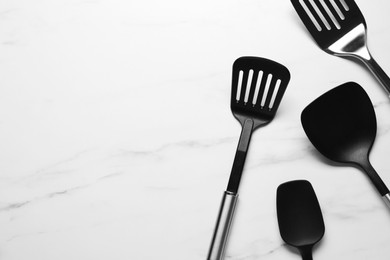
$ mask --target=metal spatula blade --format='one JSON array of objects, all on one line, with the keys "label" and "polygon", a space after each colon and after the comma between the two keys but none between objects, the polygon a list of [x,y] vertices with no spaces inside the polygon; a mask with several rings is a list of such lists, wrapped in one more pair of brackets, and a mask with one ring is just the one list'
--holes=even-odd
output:
[{"label": "metal spatula blade", "polygon": [[226,191],[224,192],[216,224],[207,259],[210,260],[219,260],[223,259],[224,251],[233,216],[238,195],[238,190],[252,133],[255,129],[272,121],[275,115],[290,79],[290,74],[286,67],[276,62],[264,58],[254,57],[241,57],[236,60],[233,65],[231,100],[231,109],[234,116],[242,124],[242,130],[236,152],[228,184]]},{"label": "metal spatula blade", "polygon": [[325,231],[325,227],[320,206],[317,198],[311,183],[305,180],[296,180],[281,184],[277,190],[277,214],[280,233],[283,240],[289,245],[298,248],[302,255],[303,260],[312,259],[312,249],[314,245],[320,241],[323,236]]},{"label": "metal spatula blade", "polygon": [[387,75],[372,57],[368,49],[367,44],[366,23],[363,15],[354,0],[291,0],[294,7],[300,18],[320,48],[326,52],[333,55],[343,57],[350,57],[358,60],[365,64],[382,85],[389,95],[390,93],[390,79]]},{"label": "metal spatula blade", "polygon": [[309,139],[319,152],[329,159],[338,163],[351,164],[359,167],[365,172],[390,208],[390,198],[388,189],[369,161],[369,153],[375,140],[377,127],[375,111],[371,102],[367,94],[361,86],[354,82],[348,82],[337,87],[327,92],[312,102],[302,111],[301,118],[302,125],[305,132]]},{"label": "metal spatula blade", "polygon": [[319,47],[327,51],[330,46],[348,33],[353,29],[360,25],[366,26],[365,20],[360,10],[354,1],[343,1],[337,0],[333,1],[327,0],[323,1],[319,0],[290,0],[299,16]]}]

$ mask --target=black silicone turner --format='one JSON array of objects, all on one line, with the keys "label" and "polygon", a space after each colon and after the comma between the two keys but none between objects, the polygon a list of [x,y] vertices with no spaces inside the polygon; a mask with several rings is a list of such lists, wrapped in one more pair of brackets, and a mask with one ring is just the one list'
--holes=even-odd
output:
[{"label": "black silicone turner", "polygon": [[390,198],[388,189],[375,170],[369,162],[369,153],[373,145],[376,135],[377,125],[375,112],[372,104],[367,94],[361,86],[353,82],[348,82],[337,87],[329,91],[318,98],[306,107],[301,114],[301,121],[304,129],[309,139],[319,152],[329,159],[339,163],[351,164],[359,167],[366,173],[389,207],[390,207]]},{"label": "black silicone turner", "polygon": [[298,248],[302,256],[302,260],[312,260],[312,249],[315,244],[320,241],[324,234],[325,228],[320,206],[313,188],[309,181],[303,180],[297,180],[284,183],[279,186],[277,190],[277,214],[280,233],[283,240],[289,245]]},{"label": "black silicone turner", "polygon": [[231,100],[231,109],[235,118],[242,124],[242,129],[234,160],[227,189],[224,193],[208,255],[208,260],[219,260],[223,258],[224,250],[233,215],[238,194],[238,190],[245,161],[252,133],[255,129],[268,123],[273,119],[275,115],[290,79],[290,73],[286,67],[276,62],[264,58],[254,57],[241,57],[236,60],[233,65]]}]

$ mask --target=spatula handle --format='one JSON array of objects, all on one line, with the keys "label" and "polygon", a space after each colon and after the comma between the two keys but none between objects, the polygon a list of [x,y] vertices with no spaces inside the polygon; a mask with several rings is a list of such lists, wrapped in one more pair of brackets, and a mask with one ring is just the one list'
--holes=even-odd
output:
[{"label": "spatula handle", "polygon": [[222,200],[217,220],[208,255],[207,260],[222,260],[224,255],[224,251],[230,228],[234,213],[236,202],[237,202],[238,194],[234,194],[225,190]]},{"label": "spatula handle", "polygon": [[375,60],[371,57],[370,59],[365,61],[366,66],[369,68],[369,69],[375,76],[382,85],[387,92],[387,93],[390,97],[390,79],[389,77],[383,70]]},{"label": "spatula handle", "polygon": [[387,206],[390,208],[390,193],[388,193],[383,196],[382,197],[382,198]]},{"label": "spatula handle", "polygon": [[386,205],[390,208],[390,192],[388,188],[382,180],[378,174],[372,166],[367,157],[359,163],[362,168],[366,173],[371,180],[382,197]]},{"label": "spatula handle", "polygon": [[310,245],[308,246],[306,246],[299,248],[299,250],[302,256],[302,260],[313,260],[312,251],[312,247],[314,246]]},{"label": "spatula handle", "polygon": [[254,121],[248,118],[243,122],[242,129],[239,141],[234,160],[227,188],[227,192],[228,191],[234,194],[237,194],[243,170],[250,141],[252,133],[254,126]]},{"label": "spatula handle", "polygon": [[389,77],[371,55],[366,46],[361,51],[361,53],[354,55],[354,57],[363,62],[377,79],[381,84],[386,91],[390,98],[390,79]]}]

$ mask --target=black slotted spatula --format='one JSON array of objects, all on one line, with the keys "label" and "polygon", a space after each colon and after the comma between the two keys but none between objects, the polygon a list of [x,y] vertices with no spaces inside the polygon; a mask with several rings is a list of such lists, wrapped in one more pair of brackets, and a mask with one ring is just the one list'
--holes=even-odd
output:
[{"label": "black slotted spatula", "polygon": [[277,214],[280,233],[283,240],[289,245],[298,248],[302,256],[302,260],[312,260],[312,250],[314,245],[320,241],[323,236],[325,231],[325,227],[320,206],[312,185],[307,180],[296,180],[281,184],[277,190]]},{"label": "black slotted spatula", "polygon": [[224,254],[224,250],[230,227],[233,216],[238,194],[238,190],[252,132],[256,129],[272,121],[275,115],[290,79],[290,73],[286,67],[276,62],[264,58],[254,57],[241,57],[236,60],[233,65],[231,100],[231,109],[235,118],[239,121],[242,126],[242,130],[236,152],[228,184],[227,189],[224,193],[219,212],[207,259],[210,260],[221,260]]}]

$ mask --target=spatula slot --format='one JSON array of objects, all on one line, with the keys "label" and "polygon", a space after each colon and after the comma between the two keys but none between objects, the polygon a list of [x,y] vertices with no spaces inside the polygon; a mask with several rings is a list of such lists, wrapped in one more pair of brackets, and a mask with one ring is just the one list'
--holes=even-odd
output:
[{"label": "spatula slot", "polygon": [[312,13],[309,9],[305,2],[302,0],[299,1],[299,2],[306,13],[309,17],[312,22],[318,31],[322,31],[322,28],[315,18]]},{"label": "spatula slot", "polygon": [[349,9],[348,5],[346,4],[344,0],[299,0],[300,5],[304,10],[306,14],[314,25],[318,31],[337,29],[338,31],[341,27],[339,20],[340,21],[345,20],[345,16],[343,11],[348,11]]},{"label": "spatula slot", "polygon": [[252,102],[252,104],[254,107],[257,102],[258,97],[259,93],[262,80],[263,76],[263,71],[259,71],[256,83],[255,90]]},{"label": "spatula slot", "polygon": [[244,73],[241,69],[239,72],[237,85],[236,88],[237,86],[236,101],[239,102],[240,100],[242,86],[242,82]]},{"label": "spatula slot", "polygon": [[349,7],[344,0],[339,0],[342,5],[346,11],[349,11]]},{"label": "spatula slot", "polygon": [[330,18],[337,29],[340,29],[341,28],[339,23],[338,22],[336,18],[324,1],[325,0],[320,0],[321,5],[322,5],[325,10],[327,14]]},{"label": "spatula slot", "polygon": [[240,70],[239,73],[238,77],[237,88],[236,99],[237,103],[240,101],[244,101],[244,105],[248,104],[249,95],[250,95],[254,71],[253,69],[248,70],[250,71],[246,71]]},{"label": "spatula slot", "polygon": [[330,31],[331,27],[326,17],[323,12],[321,12],[320,8],[322,7],[321,5],[317,5],[315,1],[314,0],[310,0],[310,3],[314,9],[317,15],[325,26],[328,31],[329,29]]},{"label": "spatula slot", "polygon": [[[330,0],[330,2],[337,13],[341,20],[344,20],[345,18],[344,14],[343,13],[339,7],[336,3],[335,0]],[[348,11],[348,6],[345,5],[345,7],[343,4],[344,10]],[[343,2],[345,1],[340,1]]]},{"label": "spatula slot", "polygon": [[273,75],[272,74],[268,74],[266,83],[263,95],[261,101],[260,105],[262,109],[263,108],[264,108],[268,94],[270,87]]},{"label": "spatula slot", "polygon": [[249,95],[251,88],[252,81],[254,72],[252,68],[251,70],[249,70],[247,82],[245,94],[244,101],[245,104],[247,104],[249,96]]},{"label": "spatula slot", "polygon": [[239,72],[237,85],[236,102],[238,103],[243,100],[243,104],[246,105],[249,103],[253,106],[257,103],[257,99],[261,88],[263,73],[263,71],[254,71],[252,68],[248,71],[240,70]]},{"label": "spatula slot", "polygon": [[236,102],[246,106],[250,103],[254,109],[256,107],[261,109],[268,108],[266,109],[271,110],[275,102],[281,83],[281,79],[277,79],[273,74],[269,73],[265,75],[263,70],[255,71],[251,68],[249,71],[245,71],[241,70],[239,72],[237,85]]},{"label": "spatula slot", "polygon": [[275,86],[270,102],[269,107],[270,111],[272,109],[278,93],[280,85],[281,85],[281,81],[282,80],[278,79],[275,84]]},{"label": "spatula slot", "polygon": [[268,74],[267,79],[267,80],[264,91],[261,101],[260,106],[261,109],[266,109],[271,112],[273,108],[278,99],[280,100],[281,96],[280,98],[279,90],[282,84],[282,80],[275,77],[277,76],[270,74]]}]

